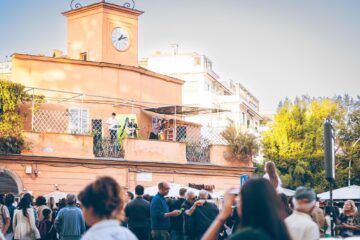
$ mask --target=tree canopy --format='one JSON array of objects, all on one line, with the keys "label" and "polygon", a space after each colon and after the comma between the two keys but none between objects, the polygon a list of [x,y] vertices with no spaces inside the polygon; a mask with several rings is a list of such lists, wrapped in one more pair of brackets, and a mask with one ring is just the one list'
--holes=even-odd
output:
[{"label": "tree canopy", "polygon": [[281,174],[283,182],[286,187],[295,188],[301,185],[315,188],[318,192],[326,189],[327,183],[324,176],[324,171],[323,126],[324,120],[328,117],[332,120],[336,135],[336,185],[340,187],[346,184],[348,172],[348,163],[350,159],[353,161],[352,177],[353,183],[358,183],[360,176],[355,175],[359,173],[354,169],[359,169],[360,149],[360,143],[354,145],[355,141],[360,137],[360,98],[354,99],[346,95],[332,98],[311,98],[304,96],[293,101],[287,99],[279,104],[278,110],[268,130],[263,133],[262,141],[265,158],[275,162]]}]

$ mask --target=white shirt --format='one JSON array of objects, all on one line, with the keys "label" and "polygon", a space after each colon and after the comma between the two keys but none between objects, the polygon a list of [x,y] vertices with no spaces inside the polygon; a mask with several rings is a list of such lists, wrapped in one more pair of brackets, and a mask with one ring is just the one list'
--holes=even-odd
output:
[{"label": "white shirt", "polygon": [[110,117],[106,122],[107,126],[108,124],[108,129],[111,130],[117,130],[117,126],[119,125],[118,120],[117,122],[116,118]]},{"label": "white shirt", "polygon": [[292,239],[293,240],[316,240],[320,238],[319,229],[317,224],[311,219],[310,215],[301,212],[295,211],[294,211],[292,215],[291,215],[285,219],[285,223]]},{"label": "white shirt", "polygon": [[[276,189],[277,193],[282,193],[282,182],[279,176],[278,177],[278,185]],[[270,181],[270,178],[268,174],[267,173],[262,177]]]},{"label": "white shirt", "polygon": [[127,228],[120,226],[120,222],[116,220],[104,220],[95,224],[85,233],[81,239],[84,240],[98,240],[96,239],[103,240],[137,240],[136,236],[129,230]]}]

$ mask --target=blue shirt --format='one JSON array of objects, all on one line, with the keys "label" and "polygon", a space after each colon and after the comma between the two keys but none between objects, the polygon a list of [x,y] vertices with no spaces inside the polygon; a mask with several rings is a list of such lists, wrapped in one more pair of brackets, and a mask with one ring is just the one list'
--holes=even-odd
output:
[{"label": "blue shirt", "polygon": [[63,208],[59,211],[57,216],[55,220],[55,228],[59,234],[60,238],[60,240],[77,240],[81,238],[81,236],[85,231],[85,223],[83,215],[81,209],[75,206],[73,206],[69,205],[69,206]]},{"label": "blue shirt", "polygon": [[164,197],[158,193],[157,193],[153,199],[152,199],[150,207],[151,223],[151,229],[154,230],[169,230],[171,226],[169,217],[165,217],[165,213],[169,213],[169,208]]}]

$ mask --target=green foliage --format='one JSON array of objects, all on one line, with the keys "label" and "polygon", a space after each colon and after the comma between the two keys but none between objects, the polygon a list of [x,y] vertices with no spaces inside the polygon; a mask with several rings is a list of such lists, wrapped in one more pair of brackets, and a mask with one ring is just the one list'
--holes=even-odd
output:
[{"label": "green foliage", "polygon": [[8,137],[1,137],[0,140],[0,154],[5,154],[9,153],[16,154],[20,154],[24,144],[24,142],[22,138]]},{"label": "green foliage", "polygon": [[[346,182],[348,170],[347,166],[349,157],[355,159],[353,169],[359,169],[359,147],[350,145],[360,137],[360,113],[358,101],[353,100],[347,96],[343,97],[337,97],[333,99],[323,98],[311,99],[305,96],[301,99],[298,98],[293,102],[287,99],[279,104],[279,108],[274,121],[271,125],[269,131],[264,132],[262,140],[265,158],[274,161],[281,173],[284,186],[292,188],[302,185],[315,188],[318,192],[326,189],[327,183],[324,177],[323,121],[329,116],[333,120],[337,135],[336,140],[338,148],[337,155],[336,186],[344,186]],[[349,109],[354,110],[348,117],[347,114]]]},{"label": "green foliage", "polygon": [[255,136],[251,134],[242,132],[236,128],[233,124],[230,124],[221,134],[227,142],[228,142],[231,149],[232,154],[232,158],[241,161],[248,161],[252,160],[252,157],[258,153],[259,149],[259,145],[257,141]]},{"label": "green foliage", "polygon": [[[31,100],[33,96],[27,94],[24,90],[24,86],[7,80],[0,80],[0,153],[20,153],[22,147],[24,143],[23,138],[21,133],[23,128],[23,121],[19,113],[19,108],[18,106],[19,102],[23,102]],[[34,100],[37,107],[44,100],[44,96],[34,96]]]}]

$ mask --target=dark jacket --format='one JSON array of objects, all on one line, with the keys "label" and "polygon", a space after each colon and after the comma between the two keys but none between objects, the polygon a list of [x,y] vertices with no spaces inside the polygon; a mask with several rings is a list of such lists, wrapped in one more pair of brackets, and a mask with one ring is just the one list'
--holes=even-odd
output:
[{"label": "dark jacket", "polygon": [[[171,230],[181,232],[183,232],[183,216],[182,214],[176,217],[173,217],[170,219],[171,223]],[[184,198],[180,198],[171,203],[170,207],[170,211],[177,210],[179,210],[183,207],[181,207],[185,200]]]},{"label": "dark jacket", "polygon": [[[196,233],[196,224],[194,216],[189,216],[184,213],[183,216],[183,231],[184,235],[191,237],[194,237]],[[191,208],[193,204],[186,201],[185,200],[181,207],[185,209],[185,211]]]},{"label": "dark jacket", "polygon": [[207,230],[215,219],[219,212],[218,208],[214,203],[206,201],[202,206],[197,207],[194,213],[194,217],[196,222],[196,236],[201,237]]},{"label": "dark jacket", "polygon": [[128,216],[128,224],[130,229],[133,228],[149,228],[150,230],[150,203],[142,198],[143,197],[138,197],[126,205],[125,212],[127,218]]}]

